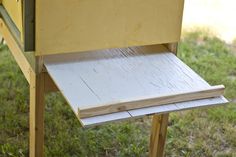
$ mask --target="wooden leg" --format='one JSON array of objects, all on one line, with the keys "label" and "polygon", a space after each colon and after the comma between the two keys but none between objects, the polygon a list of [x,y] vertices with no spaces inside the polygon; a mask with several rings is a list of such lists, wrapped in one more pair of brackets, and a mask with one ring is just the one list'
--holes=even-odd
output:
[{"label": "wooden leg", "polygon": [[34,72],[30,72],[30,121],[30,134],[29,147],[29,151],[30,157],[43,157],[44,151],[44,104],[44,75],[46,75],[42,72],[36,75]]},{"label": "wooden leg", "polygon": [[168,120],[169,114],[164,114],[162,115],[154,115],[153,118],[151,134],[150,141],[150,152],[149,150],[150,155],[148,156],[153,157],[163,157],[164,155],[164,150],[166,137],[168,124]]}]

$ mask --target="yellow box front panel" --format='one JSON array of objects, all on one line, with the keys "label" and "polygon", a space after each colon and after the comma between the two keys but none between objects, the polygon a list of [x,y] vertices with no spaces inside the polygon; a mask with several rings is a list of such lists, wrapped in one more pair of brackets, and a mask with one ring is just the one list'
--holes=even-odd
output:
[{"label": "yellow box front panel", "polygon": [[22,0],[2,0],[2,3],[4,7],[8,13],[14,23],[21,33],[22,33],[23,23],[22,4]]},{"label": "yellow box front panel", "polygon": [[147,45],[174,42],[179,41],[181,29],[184,0],[36,0],[36,55],[46,55],[51,54],[73,52],[111,48],[122,47]]}]

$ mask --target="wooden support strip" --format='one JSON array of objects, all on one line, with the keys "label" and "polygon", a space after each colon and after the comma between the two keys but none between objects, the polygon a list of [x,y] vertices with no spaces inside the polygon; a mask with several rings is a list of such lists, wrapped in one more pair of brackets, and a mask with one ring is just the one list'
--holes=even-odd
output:
[{"label": "wooden support strip", "polygon": [[115,103],[108,104],[104,104],[93,106],[84,106],[79,109],[79,117],[82,118],[95,116],[105,114],[116,112],[125,111],[133,109],[143,108],[146,107],[162,105],[180,102],[195,100],[207,98],[216,97],[223,95],[225,87],[223,85],[220,85],[216,86],[211,86],[202,90],[190,91],[177,93],[169,95],[159,95],[146,98],[138,98],[130,100],[125,100]]},{"label": "wooden support strip", "polygon": [[22,51],[19,46],[14,39],[9,30],[2,19],[0,19],[0,32],[4,38],[10,50],[16,61],[23,73],[27,81],[30,83],[30,71],[34,71],[29,63],[25,57]]},{"label": "wooden support strip", "polygon": [[149,157],[163,157],[164,155],[164,150],[166,137],[167,133],[168,121],[169,114],[165,114],[161,115],[155,115],[153,116],[152,127],[150,139],[150,144]]},{"label": "wooden support strip", "polygon": [[29,145],[30,157],[43,157],[44,155],[44,110],[45,106],[44,101],[45,97],[44,96],[44,81],[45,73],[42,72],[38,74],[35,74],[32,70],[30,73],[30,119],[29,117],[30,125],[30,131],[29,136],[30,134]]}]

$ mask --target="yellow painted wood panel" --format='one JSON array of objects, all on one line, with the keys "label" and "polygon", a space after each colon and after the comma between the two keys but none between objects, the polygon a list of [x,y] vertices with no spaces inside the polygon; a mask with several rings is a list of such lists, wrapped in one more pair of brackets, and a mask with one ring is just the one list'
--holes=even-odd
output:
[{"label": "yellow painted wood panel", "polygon": [[23,23],[22,6],[22,0],[2,0],[2,3],[4,7],[7,11],[13,21],[16,25],[20,32],[22,33]]},{"label": "yellow painted wood panel", "polygon": [[44,55],[51,54],[72,52],[92,50],[111,48],[144,45],[158,44],[162,43],[177,42],[180,37],[183,7],[184,0],[69,0],[36,0],[36,55]]}]

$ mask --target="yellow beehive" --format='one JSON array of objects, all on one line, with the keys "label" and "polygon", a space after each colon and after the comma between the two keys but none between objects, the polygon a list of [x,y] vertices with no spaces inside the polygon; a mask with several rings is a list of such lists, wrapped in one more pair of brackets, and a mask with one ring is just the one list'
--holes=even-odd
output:
[{"label": "yellow beehive", "polygon": [[[180,37],[184,0],[102,0],[97,1],[93,0],[74,0],[70,1],[66,0],[36,0],[35,3],[35,39],[35,55],[44,55],[61,53],[85,51],[92,50],[112,48],[158,44],[175,42],[179,41]],[[21,18],[24,13],[20,12],[29,9],[22,7],[22,2],[14,0],[3,0],[3,4],[14,22],[21,33],[24,32],[24,25]],[[27,0],[23,3],[29,3]],[[30,6],[26,4],[24,4],[23,6]],[[23,18],[27,19],[27,15]]]},{"label": "yellow beehive", "polygon": [[224,86],[211,86],[180,60],[176,57],[177,49],[177,44],[180,38],[184,0],[0,0],[0,31],[15,59],[29,83],[30,90],[29,121],[29,157],[43,157],[44,151],[44,123],[45,93],[59,91],[67,101],[83,126],[86,127],[121,120],[153,115],[152,131],[150,143],[150,156],[163,156],[169,113],[177,111],[222,104],[228,102],[223,96]]}]

